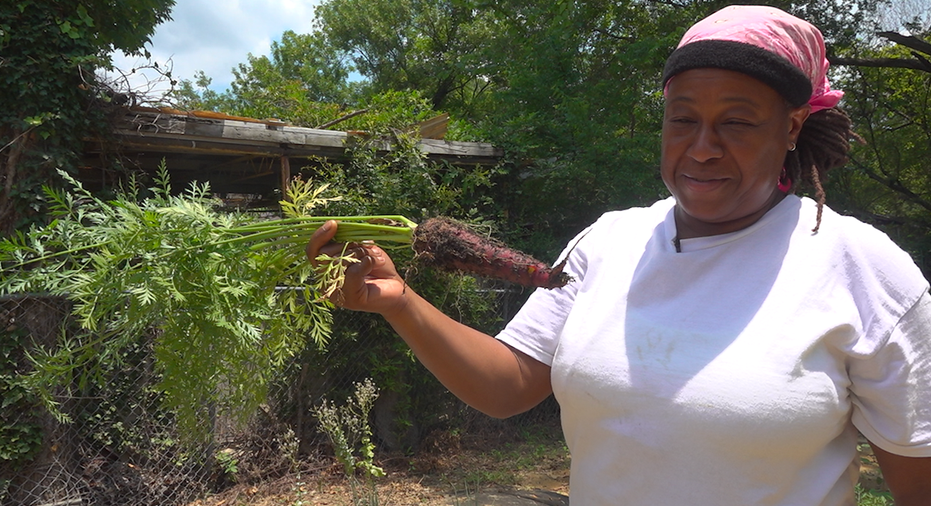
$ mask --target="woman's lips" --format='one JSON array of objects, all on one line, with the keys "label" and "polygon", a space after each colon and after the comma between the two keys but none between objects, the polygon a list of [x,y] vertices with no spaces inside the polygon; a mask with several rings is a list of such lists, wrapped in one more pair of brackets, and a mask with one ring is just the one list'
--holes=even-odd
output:
[{"label": "woman's lips", "polygon": [[684,182],[688,189],[697,192],[705,192],[715,190],[724,184],[727,179],[725,178],[702,178],[685,175],[683,177]]}]

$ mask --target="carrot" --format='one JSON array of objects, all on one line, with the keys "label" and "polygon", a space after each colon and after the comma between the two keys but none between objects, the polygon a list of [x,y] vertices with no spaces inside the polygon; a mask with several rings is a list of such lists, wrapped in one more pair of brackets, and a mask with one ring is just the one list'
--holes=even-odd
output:
[{"label": "carrot", "polygon": [[415,260],[426,265],[444,270],[465,272],[483,277],[503,280],[526,287],[540,287],[549,289],[562,287],[574,279],[563,271],[566,260],[552,267],[526,254],[508,247],[499,241],[479,234],[463,223],[444,217],[427,219],[414,229],[412,247],[417,255]]}]

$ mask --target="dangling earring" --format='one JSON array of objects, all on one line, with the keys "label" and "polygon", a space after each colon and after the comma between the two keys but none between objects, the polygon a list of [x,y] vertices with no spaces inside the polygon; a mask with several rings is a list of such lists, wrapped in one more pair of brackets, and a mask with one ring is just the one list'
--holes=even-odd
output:
[{"label": "dangling earring", "polygon": [[791,180],[788,176],[786,169],[783,166],[780,176],[777,181],[777,186],[780,191],[784,193],[788,193],[791,188],[792,184]]}]

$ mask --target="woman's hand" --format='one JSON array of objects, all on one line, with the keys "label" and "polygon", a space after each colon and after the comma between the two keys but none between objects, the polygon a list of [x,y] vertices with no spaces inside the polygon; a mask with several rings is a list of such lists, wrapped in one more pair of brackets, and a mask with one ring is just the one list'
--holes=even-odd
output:
[{"label": "woman's hand", "polygon": [[[537,404],[552,392],[549,366],[505,345],[492,337],[448,317],[404,284],[389,256],[380,248],[372,244],[350,245],[349,252],[360,261],[346,267],[343,288],[331,295],[330,300],[336,305],[355,310],[380,313],[411,348],[420,361],[453,393],[472,406],[492,416],[505,417],[527,410]],[[345,245],[331,242],[337,230],[336,221],[329,221],[313,234],[306,248],[308,259],[316,266],[318,255],[341,256]]]},{"label": "woman's hand", "polygon": [[[405,303],[405,283],[398,273],[391,259],[383,249],[374,244],[354,244],[345,250],[360,261],[346,267],[344,281],[341,289],[333,293],[329,298],[331,302],[338,306],[353,310],[377,313],[387,316],[401,311]],[[320,264],[316,258],[322,254],[334,257],[343,255],[345,244],[331,242],[338,228],[337,222],[332,220],[327,222],[313,234],[306,247],[307,258],[314,267]]]}]

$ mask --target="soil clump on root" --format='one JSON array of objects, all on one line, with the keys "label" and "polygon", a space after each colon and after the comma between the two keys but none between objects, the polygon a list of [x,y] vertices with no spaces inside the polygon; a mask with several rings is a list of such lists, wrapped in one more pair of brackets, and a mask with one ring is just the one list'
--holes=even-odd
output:
[{"label": "soil clump on root", "polygon": [[417,261],[424,265],[450,271],[459,271],[487,278],[504,280],[524,287],[540,287],[550,289],[564,286],[574,279],[564,271],[565,260],[553,267],[522,252],[510,248],[501,242],[478,233],[467,225],[446,217],[430,218],[417,226],[413,233],[413,248],[417,256]]}]

